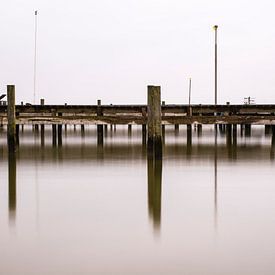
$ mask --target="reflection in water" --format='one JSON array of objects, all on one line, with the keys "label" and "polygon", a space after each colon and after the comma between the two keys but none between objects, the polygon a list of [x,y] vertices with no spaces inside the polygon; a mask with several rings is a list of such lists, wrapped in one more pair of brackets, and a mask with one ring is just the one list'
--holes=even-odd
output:
[{"label": "reflection in water", "polygon": [[15,224],[16,214],[16,155],[15,151],[10,151],[8,155],[8,171],[9,189],[8,187],[9,193],[9,219],[10,225],[14,225]]},{"label": "reflection in water", "polygon": [[217,183],[217,149],[217,125],[215,125],[215,140],[214,147],[215,145],[214,152],[214,217],[215,227],[217,230],[218,214],[218,209],[217,202],[218,204]]},{"label": "reflection in water", "polygon": [[150,219],[152,219],[154,228],[157,232],[158,231],[160,230],[161,220],[161,197],[162,175],[162,159],[158,159],[154,158],[151,154],[148,154],[147,158],[148,184],[148,210]]}]

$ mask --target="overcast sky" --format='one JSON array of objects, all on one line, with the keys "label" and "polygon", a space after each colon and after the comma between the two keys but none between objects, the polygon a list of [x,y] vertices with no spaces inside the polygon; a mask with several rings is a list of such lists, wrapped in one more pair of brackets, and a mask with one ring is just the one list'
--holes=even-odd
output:
[{"label": "overcast sky", "polygon": [[214,32],[212,28],[214,24],[219,24],[219,81],[218,102],[242,103],[245,96],[255,97],[257,103],[275,103],[275,2],[270,0],[255,1],[241,0],[221,0],[217,1],[194,0],[190,1],[176,0],[80,0],[76,1],[60,0],[7,0],[1,2],[0,17],[0,61],[1,69],[0,78],[1,92],[5,92],[7,84],[16,84],[17,101],[33,102],[34,16],[34,10],[38,11],[37,99],[44,97],[47,103],[95,104],[97,99],[102,99],[102,103],[146,103],[147,85],[160,85],[162,89],[162,99],[169,103],[188,103],[188,78],[193,77],[192,103],[214,103]]}]

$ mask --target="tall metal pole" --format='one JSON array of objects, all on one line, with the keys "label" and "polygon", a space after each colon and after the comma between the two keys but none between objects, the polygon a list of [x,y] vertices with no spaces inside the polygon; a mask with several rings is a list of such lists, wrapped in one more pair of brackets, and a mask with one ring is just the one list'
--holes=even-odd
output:
[{"label": "tall metal pole", "polygon": [[218,25],[216,25],[214,26],[215,36],[215,105],[217,105],[217,95],[218,83],[217,76],[218,70],[217,57],[218,59],[217,54],[218,49],[217,44],[217,35]]},{"label": "tall metal pole", "polygon": [[36,96],[36,75],[37,59],[37,20],[38,12],[36,9],[35,14],[35,34],[34,41],[35,39],[34,44],[34,81],[33,85],[34,83],[33,98],[33,104],[35,104]]}]

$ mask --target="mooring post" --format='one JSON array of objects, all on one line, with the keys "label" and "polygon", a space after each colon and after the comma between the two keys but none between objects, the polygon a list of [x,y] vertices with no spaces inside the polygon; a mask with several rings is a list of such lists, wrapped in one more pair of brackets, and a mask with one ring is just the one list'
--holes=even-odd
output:
[{"label": "mooring post", "polygon": [[[165,126],[166,125],[162,124],[162,138],[164,142],[165,134]],[[162,116],[165,112],[164,113],[163,108],[165,105],[165,101],[162,101]]]},{"label": "mooring post", "polygon": [[[101,146],[103,145],[103,125],[99,124],[97,126],[97,144]],[[101,104],[101,100],[98,100],[97,103],[97,115],[98,117],[103,116],[103,114]]]},{"label": "mooring post", "polygon": [[162,156],[162,143],[161,122],[161,90],[160,86],[148,86],[148,104],[147,109],[148,117],[147,121],[148,127],[148,151],[149,153],[153,153],[156,158],[161,158]]},{"label": "mooring post", "polygon": [[7,112],[8,118],[8,129],[7,134],[8,144],[8,148],[9,152],[12,152],[16,150],[16,123],[15,104],[15,86],[13,85],[8,85],[7,88],[7,94],[8,108]]},{"label": "mooring post", "polygon": [[[58,146],[62,146],[62,124],[58,124]],[[58,116],[61,117],[62,115],[62,113],[58,113]]]}]

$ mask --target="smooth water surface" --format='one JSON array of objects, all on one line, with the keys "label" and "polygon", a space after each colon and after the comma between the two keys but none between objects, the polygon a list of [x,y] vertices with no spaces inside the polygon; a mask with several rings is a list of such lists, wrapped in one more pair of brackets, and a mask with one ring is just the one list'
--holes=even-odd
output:
[{"label": "smooth water surface", "polygon": [[0,274],[171,274],[275,274],[275,174],[274,151],[271,134],[266,134],[263,127],[253,127],[251,136],[238,133],[237,139],[229,139],[226,133],[220,132],[216,135],[213,127],[203,127],[202,134],[193,129],[192,140],[188,139],[185,125],[176,132],[172,126],[166,126],[165,143],[163,150],[163,160],[155,161],[147,157],[146,148],[142,143],[141,127],[134,127],[130,133],[123,125],[105,134],[103,147],[97,146],[96,127],[87,127],[84,132],[69,126],[63,134],[62,146],[52,147],[51,128],[46,127],[42,145],[40,134],[27,127],[20,134],[20,144],[15,156],[8,156],[5,129],[0,133],[0,165],[1,169],[0,188]]}]

